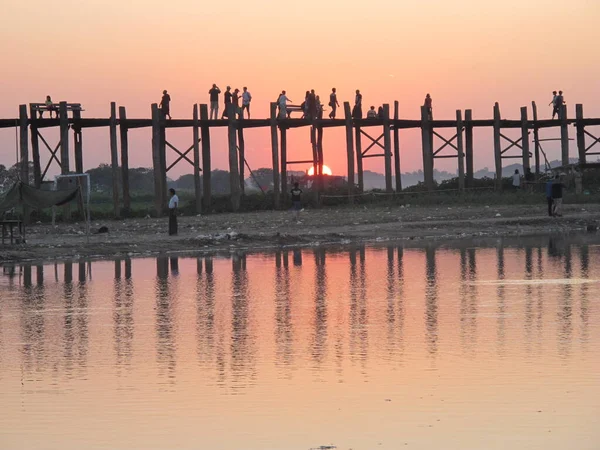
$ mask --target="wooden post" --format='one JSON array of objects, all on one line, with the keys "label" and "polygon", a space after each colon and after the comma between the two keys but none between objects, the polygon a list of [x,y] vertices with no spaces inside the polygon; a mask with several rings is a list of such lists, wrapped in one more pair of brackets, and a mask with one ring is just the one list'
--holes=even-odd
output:
[{"label": "wooden post", "polygon": [[[281,188],[282,196],[285,203],[288,199],[287,184],[287,131],[285,126],[280,126],[280,138],[281,160],[281,166],[280,170],[281,176]],[[315,147],[313,143],[312,145],[314,154]],[[311,134],[312,132],[312,126],[311,128]],[[316,178],[316,172],[315,174],[315,180]]]},{"label": "wooden post", "polygon": [[362,149],[361,128],[359,125],[355,125],[354,128],[355,139],[356,157],[357,178],[358,190],[360,193],[364,193],[364,181],[363,160]]},{"label": "wooden post", "polygon": [[457,138],[458,168],[459,188],[460,191],[463,192],[465,188],[465,170],[463,146],[463,127],[462,114],[461,110],[457,110],[456,113],[457,128],[456,126]]},{"label": "wooden post", "polygon": [[351,110],[349,102],[344,102],[345,123],[346,129],[347,158],[347,172],[349,202],[353,204],[354,184],[354,148],[352,128],[353,124]]},{"label": "wooden post", "polygon": [[560,105],[561,137],[561,147],[562,165],[565,166],[569,164],[569,136],[567,118],[567,109],[566,105]]},{"label": "wooden post", "polygon": [[240,187],[241,195],[245,195],[245,174],[244,176],[245,168],[245,147],[243,130],[242,123],[238,122],[239,124],[237,132],[238,136],[238,147],[239,159]]},{"label": "wooden post", "polygon": [[468,109],[465,112],[465,139],[466,173],[466,187],[473,187],[474,183],[474,176],[473,153],[473,133],[472,114],[472,110]]},{"label": "wooden post", "polygon": [[389,193],[393,192],[392,175],[392,163],[391,158],[392,154],[391,147],[390,119],[390,108],[389,104],[383,104],[383,123],[384,145],[384,158],[385,176],[386,192]]},{"label": "wooden post", "polygon": [[496,190],[502,190],[502,162],[500,128],[501,130],[501,118],[498,101],[494,104],[493,115],[494,120],[493,127],[493,132],[494,152],[495,160],[496,182]]},{"label": "wooden post", "polygon": [[275,208],[280,208],[280,188],[279,165],[279,151],[278,147],[277,124],[277,103],[271,101],[270,106],[270,120],[271,134],[272,156],[273,178],[274,204]]},{"label": "wooden post", "polygon": [[29,163],[28,140],[28,128],[27,105],[19,105],[19,118],[20,140],[20,164],[19,172],[21,180],[24,184],[29,184]]},{"label": "wooden post", "polygon": [[396,192],[400,192],[402,189],[401,174],[400,153],[399,130],[396,121],[400,120],[399,119],[399,102],[394,100],[394,131],[393,135],[394,145],[394,166],[395,180]]},{"label": "wooden post", "polygon": [[[208,106],[205,104],[200,104],[200,118],[202,122],[201,129],[202,162],[202,172],[203,204],[205,212],[209,212],[212,203],[211,168],[210,136],[210,129],[207,123],[209,119]],[[195,183],[199,183],[200,174],[198,169],[198,181],[195,180]]]},{"label": "wooden post", "polygon": [[32,154],[34,174],[34,180],[36,188],[40,188],[41,184],[41,168],[39,148],[39,138],[37,128],[37,119],[38,121],[36,111],[31,103],[30,106],[30,124],[31,140]]},{"label": "wooden post", "polygon": [[520,111],[521,113],[521,134],[522,156],[523,171],[525,175],[530,167],[530,160],[529,137],[528,116],[527,107],[521,107]]},{"label": "wooden post", "polygon": [[165,211],[167,210],[168,197],[167,188],[168,190],[166,171],[166,120],[166,116],[159,111],[158,121],[159,139],[159,145],[158,147],[159,153],[161,186],[162,186],[161,196],[162,210]]},{"label": "wooden post", "polygon": [[428,110],[425,106],[421,106],[421,126],[422,142],[423,164],[424,181],[428,191],[433,191],[434,186],[433,173],[433,155],[431,125],[430,123]]},{"label": "wooden post", "polygon": [[61,174],[64,175],[70,173],[69,156],[69,139],[68,132],[69,128],[67,110],[67,103],[63,101],[59,103],[59,110],[60,140],[61,144],[60,145],[61,149],[60,153],[61,159]]},{"label": "wooden post", "polygon": [[200,214],[202,210],[202,188],[200,180],[200,146],[199,142],[200,138],[198,106],[198,104],[193,104],[193,134],[194,178],[195,202],[195,213]]},{"label": "wooden post", "polygon": [[84,172],[83,167],[83,157],[82,136],[82,132],[80,120],[81,120],[81,110],[73,110],[73,126],[72,124],[74,143],[75,165],[75,171],[80,174]]},{"label": "wooden post", "polygon": [[[318,155],[316,131],[315,126],[311,124],[310,129],[310,139],[312,151],[313,171],[313,196],[316,204],[318,203],[319,197],[319,186],[322,174],[322,170],[319,165],[319,159]],[[282,158],[284,152],[282,146]],[[285,190],[284,193],[285,196]]]},{"label": "wooden post", "polygon": [[577,143],[579,159],[579,164],[585,164],[586,161],[585,131],[584,133],[585,128],[582,122],[584,118],[583,111],[583,104],[576,104],[576,121],[577,139]]},{"label": "wooden post", "polygon": [[230,187],[231,197],[231,206],[233,211],[235,212],[239,210],[240,202],[240,187],[237,150],[236,135],[236,126],[235,120],[236,114],[233,104],[228,104],[228,130],[229,152]]},{"label": "wooden post", "polygon": [[153,167],[154,189],[155,210],[157,217],[161,217],[164,211],[163,209],[162,194],[163,188],[161,180],[161,168],[159,144],[160,138],[159,119],[160,113],[158,109],[158,105],[155,103],[151,105],[152,115],[152,155]]},{"label": "wooden post", "polygon": [[128,143],[128,129],[126,121],[127,120],[126,113],[126,108],[123,106],[119,106],[119,126],[120,136],[121,158],[121,174],[123,198],[123,207],[124,213],[127,217],[131,210],[130,186],[129,181]]},{"label": "wooden post", "polygon": [[318,172],[319,176],[317,186],[317,201],[319,201],[321,193],[322,193],[324,188],[323,183],[324,182],[323,175],[324,156],[323,153],[323,126],[317,126],[317,148],[318,168]]},{"label": "wooden post", "polygon": [[537,107],[535,101],[532,101],[533,126],[534,142],[534,148],[535,168],[536,178],[540,173],[540,154],[539,133],[539,128],[537,122],[538,118],[537,113]]},{"label": "wooden post", "polygon": [[111,109],[109,126],[110,136],[111,165],[112,167],[112,177],[113,203],[114,217],[119,217],[120,213],[119,202],[119,185],[118,181],[119,175],[118,152],[117,146],[116,103],[111,101]]}]

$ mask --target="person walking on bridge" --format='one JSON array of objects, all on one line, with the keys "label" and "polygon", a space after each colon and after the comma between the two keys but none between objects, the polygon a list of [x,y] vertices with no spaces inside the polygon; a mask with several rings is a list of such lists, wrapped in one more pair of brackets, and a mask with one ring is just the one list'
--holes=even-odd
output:
[{"label": "person walking on bridge", "polygon": [[334,87],[331,92],[330,97],[329,105],[332,109],[329,115],[330,120],[331,119],[335,119],[337,107],[339,107],[339,104],[337,99],[336,88]]},{"label": "person walking on bridge", "polygon": [[424,108],[425,106],[428,117],[429,120],[433,120],[432,111],[432,99],[429,93],[427,93],[425,99],[424,104]]},{"label": "person walking on bridge", "polygon": [[352,117],[355,119],[361,119],[362,117],[362,95],[358,89],[356,91],[355,100],[355,104],[352,113]]},{"label": "person walking on bridge", "polygon": [[291,102],[291,100],[286,96],[286,92],[284,89],[279,96],[277,101],[279,109],[279,119],[286,119],[288,114],[287,109],[287,102]]},{"label": "person walking on bridge", "polygon": [[565,104],[563,95],[563,91],[559,91],[555,103],[555,107],[557,114],[558,119],[562,119],[562,108],[564,104]]},{"label": "person walking on bridge", "polygon": [[218,105],[219,95],[221,91],[216,84],[213,84],[211,89],[208,92],[210,96],[210,118],[212,121],[214,115],[215,121],[218,117],[218,111],[219,107]]},{"label": "person walking on bridge", "polygon": [[557,91],[553,91],[552,93],[553,95],[552,100],[549,104],[549,106],[551,105],[553,109],[552,115],[552,119],[554,119],[558,112],[558,109],[556,104],[557,96]]},{"label": "person walking on bridge", "polygon": [[244,119],[243,118],[244,114],[244,110],[247,110],[248,114],[248,119],[250,119],[250,103],[252,99],[252,97],[247,87],[243,87],[242,102],[242,110],[241,108],[240,118]]},{"label": "person walking on bridge", "polygon": [[162,98],[159,107],[161,111],[164,118],[169,118],[167,119],[171,120],[170,109],[170,104],[171,98],[166,89],[165,91],[164,89]]},{"label": "person walking on bridge", "polygon": [[231,88],[232,87],[228,86],[226,87],[226,91],[224,94],[224,108],[221,119],[229,118],[228,117],[229,111],[229,107],[232,103],[232,97]]}]

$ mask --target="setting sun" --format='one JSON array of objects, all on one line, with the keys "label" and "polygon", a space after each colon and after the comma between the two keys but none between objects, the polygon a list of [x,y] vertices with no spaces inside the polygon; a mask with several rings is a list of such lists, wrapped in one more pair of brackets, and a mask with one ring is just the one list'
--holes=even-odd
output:
[{"label": "setting sun", "polygon": [[[332,171],[328,166],[324,165],[323,166],[323,174],[331,176],[332,175]],[[308,170],[307,172],[308,176],[313,176],[314,174],[314,168],[312,165]]]}]

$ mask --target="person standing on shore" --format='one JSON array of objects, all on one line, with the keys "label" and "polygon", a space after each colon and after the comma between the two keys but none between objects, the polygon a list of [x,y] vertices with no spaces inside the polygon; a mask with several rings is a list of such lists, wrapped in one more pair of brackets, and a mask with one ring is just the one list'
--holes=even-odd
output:
[{"label": "person standing on shore", "polygon": [[232,87],[228,86],[226,87],[226,91],[224,94],[224,111],[223,111],[221,119],[228,118],[229,110],[228,112],[229,106],[232,102],[232,97],[231,88]]},{"label": "person standing on shore", "polygon": [[512,185],[515,190],[519,190],[521,185],[521,177],[518,169],[515,169],[515,172],[512,177]]},{"label": "person standing on shore", "polygon": [[362,117],[362,95],[358,89],[356,91],[355,100],[355,104],[352,113],[352,117],[355,119],[361,119]]},{"label": "person standing on shore", "polygon": [[339,107],[339,104],[337,99],[336,88],[334,87],[331,92],[330,97],[329,105],[332,109],[329,115],[330,120],[331,119],[335,119],[337,107]]},{"label": "person standing on shore", "polygon": [[164,118],[169,118],[167,119],[171,120],[170,109],[170,104],[171,98],[169,94],[168,94],[166,89],[165,91],[164,89],[162,98],[159,107],[161,111]]},{"label": "person standing on shore", "polygon": [[171,188],[169,190],[170,199],[169,202],[169,235],[173,236],[178,234],[177,213],[179,202],[178,195],[177,197],[175,189]]},{"label": "person standing on shore", "polygon": [[554,181],[552,185],[553,214],[554,216],[558,217],[562,217],[562,206],[563,188],[565,187],[562,182],[561,177],[562,174],[557,174]]},{"label": "person standing on shore", "polygon": [[212,120],[214,114],[214,117],[215,121],[218,117],[218,108],[219,110],[218,102],[219,98],[218,98],[221,91],[217,86],[216,84],[213,84],[211,89],[208,92],[210,96],[210,119]]},{"label": "person standing on shore", "polygon": [[429,93],[427,93],[425,98],[424,105],[426,109],[428,117],[429,120],[433,120],[432,111],[432,99]]},{"label": "person standing on shore", "polygon": [[244,110],[247,110],[248,114],[248,119],[250,119],[250,103],[252,99],[252,97],[250,93],[247,88],[248,87],[243,87],[242,102],[242,109],[239,117],[243,119],[244,114]]},{"label": "person standing on shore", "polygon": [[292,190],[291,191],[292,209],[294,213],[294,217],[297,222],[299,221],[299,214],[302,208],[301,197],[303,191],[299,187],[299,183],[295,182]]},{"label": "person standing on shore", "polygon": [[553,182],[552,178],[549,178],[546,183],[545,188],[546,197],[547,201],[548,209],[548,216],[551,217],[553,216],[553,205],[552,190]]}]

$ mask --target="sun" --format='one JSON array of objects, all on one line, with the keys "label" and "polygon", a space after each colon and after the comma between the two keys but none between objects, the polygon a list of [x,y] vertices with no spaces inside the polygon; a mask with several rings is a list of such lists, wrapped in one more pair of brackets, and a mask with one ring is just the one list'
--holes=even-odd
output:
[{"label": "sun", "polygon": [[[323,174],[326,175],[330,176],[332,175],[332,171],[328,166],[324,165],[323,166]],[[308,176],[313,176],[314,174],[314,168],[312,165],[308,170],[307,172]]]}]

